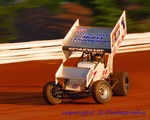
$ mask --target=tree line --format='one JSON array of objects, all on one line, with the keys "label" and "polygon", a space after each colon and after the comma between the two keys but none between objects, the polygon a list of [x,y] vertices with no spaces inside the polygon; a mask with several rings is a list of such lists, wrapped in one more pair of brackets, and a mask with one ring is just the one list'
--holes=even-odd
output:
[{"label": "tree line", "polygon": [[54,0],[24,0],[16,2],[16,0],[0,0],[0,43],[9,42],[11,42],[17,39],[19,39],[19,32],[15,26],[16,20],[16,16],[18,16],[23,10],[31,8],[40,7],[42,6],[53,11],[54,12],[59,11],[59,4],[62,2],[75,2],[81,4],[90,8],[93,12],[92,24],[90,25],[96,26],[113,27],[116,22],[120,16],[123,11],[126,10],[127,19],[127,23],[128,33],[139,32],[146,32],[150,31],[150,10],[149,5],[150,7],[150,1],[148,0]]}]

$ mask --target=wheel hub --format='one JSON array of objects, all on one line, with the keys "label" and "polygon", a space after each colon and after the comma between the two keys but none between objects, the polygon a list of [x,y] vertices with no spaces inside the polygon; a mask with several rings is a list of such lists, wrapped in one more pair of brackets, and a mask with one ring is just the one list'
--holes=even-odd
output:
[{"label": "wheel hub", "polygon": [[127,91],[129,88],[129,82],[127,78],[125,81],[125,87]]},{"label": "wheel hub", "polygon": [[107,99],[107,98],[109,95],[109,89],[107,85],[103,84],[100,86],[99,93],[99,94],[103,99]]}]

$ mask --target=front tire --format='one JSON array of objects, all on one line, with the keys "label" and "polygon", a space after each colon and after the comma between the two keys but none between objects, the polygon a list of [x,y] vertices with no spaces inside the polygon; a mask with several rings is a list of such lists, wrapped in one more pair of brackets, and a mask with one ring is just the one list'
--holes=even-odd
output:
[{"label": "front tire", "polygon": [[98,103],[98,104],[107,102],[108,101],[111,99],[112,93],[110,84],[106,81],[104,80],[99,80],[101,81],[97,81],[93,83],[91,91],[92,97],[94,100],[94,101]]},{"label": "front tire", "polygon": [[47,82],[43,88],[43,97],[45,101],[49,104],[53,105],[58,104],[62,102],[62,96],[59,94],[56,93],[60,91],[61,92],[60,88],[61,90],[61,86],[58,84],[59,85],[55,85],[55,82],[48,82],[48,84]]}]

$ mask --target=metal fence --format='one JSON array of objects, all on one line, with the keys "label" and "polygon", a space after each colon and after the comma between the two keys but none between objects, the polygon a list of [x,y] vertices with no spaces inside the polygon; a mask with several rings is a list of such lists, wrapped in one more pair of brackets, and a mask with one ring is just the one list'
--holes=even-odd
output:
[{"label": "metal fence", "polygon": [[[55,40],[48,40],[36,41],[17,43],[10,43],[0,44],[0,64],[4,64],[9,63],[26,61],[39,60],[49,60],[62,59],[61,41],[62,43],[63,39],[57,39]],[[141,33],[131,34],[127,34],[120,47],[117,53],[134,52],[141,51],[150,50],[150,32],[146,32],[148,33]],[[76,57],[80,55],[77,53],[78,54],[75,54],[71,57]]]}]

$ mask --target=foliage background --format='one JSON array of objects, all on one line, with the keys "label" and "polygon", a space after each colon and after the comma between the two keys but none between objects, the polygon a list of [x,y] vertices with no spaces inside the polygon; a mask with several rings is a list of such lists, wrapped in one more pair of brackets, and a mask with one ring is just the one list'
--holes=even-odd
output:
[{"label": "foliage background", "polygon": [[39,7],[43,7],[50,10],[55,13],[61,12],[59,8],[60,3],[65,2],[75,2],[84,5],[88,7],[92,10],[93,14],[93,21],[91,25],[98,26],[113,27],[116,22],[118,18],[121,14],[123,10],[126,10],[127,14],[127,21],[128,33],[139,32],[146,32],[150,31],[150,1],[148,0],[97,0],[48,0],[23,0],[23,2],[20,2],[16,0],[0,0],[0,43],[8,42],[12,42],[15,40],[20,38],[20,35],[18,30],[15,25],[16,21],[16,16],[18,16],[23,10],[28,9]]}]

